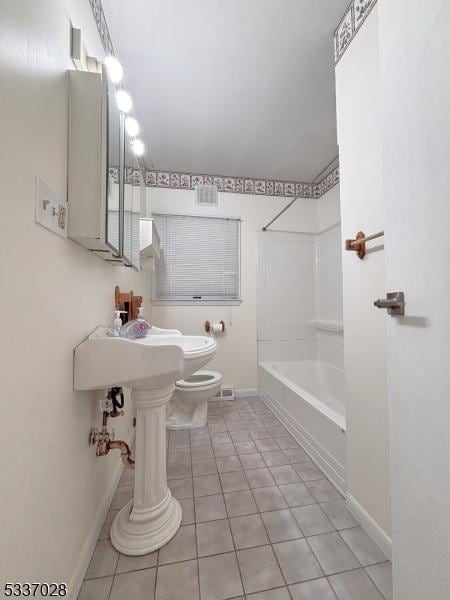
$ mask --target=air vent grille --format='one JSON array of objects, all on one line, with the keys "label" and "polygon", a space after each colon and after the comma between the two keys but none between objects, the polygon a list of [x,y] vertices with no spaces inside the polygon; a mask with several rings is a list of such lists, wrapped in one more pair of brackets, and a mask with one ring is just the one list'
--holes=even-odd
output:
[{"label": "air vent grille", "polygon": [[212,400],[219,400],[223,399],[230,400],[234,400],[235,398],[235,389],[233,388],[221,388],[217,393]]},{"label": "air vent grille", "polygon": [[207,206],[218,206],[218,189],[216,185],[197,184],[196,189],[196,205]]}]

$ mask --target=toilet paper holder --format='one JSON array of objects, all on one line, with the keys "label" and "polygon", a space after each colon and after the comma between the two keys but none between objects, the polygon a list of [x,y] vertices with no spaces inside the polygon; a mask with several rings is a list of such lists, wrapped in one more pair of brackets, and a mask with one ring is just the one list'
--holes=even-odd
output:
[{"label": "toilet paper holder", "polygon": [[221,327],[221,332],[225,332],[225,324],[224,320],[221,320],[218,324],[212,323],[208,320],[206,320],[204,325],[205,329],[206,332],[209,333],[213,331],[213,326],[216,325],[220,325]]}]

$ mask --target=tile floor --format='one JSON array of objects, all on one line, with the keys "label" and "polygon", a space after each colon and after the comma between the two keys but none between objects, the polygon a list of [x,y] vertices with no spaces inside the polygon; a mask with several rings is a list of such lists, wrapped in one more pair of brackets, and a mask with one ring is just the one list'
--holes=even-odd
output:
[{"label": "tile floor", "polygon": [[116,552],[109,540],[110,524],[118,510],[132,495],[133,471],[126,471],[119,484],[79,596],[80,600],[229,600],[392,600],[391,566],[386,558],[354,520],[345,507],[344,500],[259,398],[209,403],[208,426],[200,429],[171,432],[168,437],[168,471],[169,487],[182,506],[183,514],[182,526],[174,538],[157,552],[141,557],[127,557]]}]

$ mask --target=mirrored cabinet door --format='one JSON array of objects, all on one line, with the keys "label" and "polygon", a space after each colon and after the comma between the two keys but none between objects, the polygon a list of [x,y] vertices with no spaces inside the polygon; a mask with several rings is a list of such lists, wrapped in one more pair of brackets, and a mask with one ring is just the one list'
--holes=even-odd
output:
[{"label": "mirrored cabinet door", "polygon": [[132,263],[135,268],[140,269],[140,227],[141,203],[143,180],[136,157],[134,157],[134,167],[135,181],[133,181],[133,187],[132,191],[133,195],[132,206]]},{"label": "mirrored cabinet door", "polygon": [[135,268],[139,268],[139,228],[140,206],[140,184],[139,166],[131,145],[131,141],[125,131],[124,158],[124,162],[123,177],[124,181],[123,192],[123,203],[124,207],[123,220],[123,255],[127,262]]},{"label": "mirrored cabinet door", "polygon": [[125,114],[120,112],[116,100],[116,87],[106,76],[106,72],[98,73],[71,71],[69,75],[70,94],[69,99],[69,185],[68,190],[70,215],[69,224],[70,237],[112,265],[120,266],[125,265],[140,269],[139,223],[140,215],[139,189],[140,169],[128,136],[125,131]]},{"label": "mirrored cabinet door", "polygon": [[141,251],[140,229],[141,207],[143,189],[145,194],[144,180],[136,158],[134,156],[135,169],[134,171],[136,179],[133,183],[133,216],[132,220],[133,236],[133,250],[132,254],[133,258],[133,266],[140,270],[141,265],[140,261]]},{"label": "mirrored cabinet door", "polygon": [[129,264],[132,264],[132,215],[133,193],[133,183],[132,179],[133,175],[133,160],[134,156],[128,135],[124,131],[123,178],[123,203],[124,207],[123,220],[123,256]]},{"label": "mirrored cabinet door", "polygon": [[119,257],[121,253],[121,205],[120,182],[121,135],[122,119],[115,98],[115,87],[106,77],[107,85],[107,160],[106,213],[106,242]]}]

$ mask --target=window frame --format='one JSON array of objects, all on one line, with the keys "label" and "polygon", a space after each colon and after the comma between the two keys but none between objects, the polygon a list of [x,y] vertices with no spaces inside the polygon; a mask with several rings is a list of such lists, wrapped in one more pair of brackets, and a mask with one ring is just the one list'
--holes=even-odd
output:
[{"label": "window frame", "polygon": [[242,266],[241,260],[242,240],[242,218],[230,215],[209,215],[194,213],[168,212],[161,212],[153,212],[152,217],[180,217],[201,218],[225,220],[232,220],[238,222],[238,297],[234,299],[214,299],[210,298],[200,299],[165,299],[156,297],[156,261],[152,274],[152,289],[151,293],[152,299],[152,305],[157,306],[171,305],[174,306],[189,306],[198,305],[204,306],[208,305],[213,306],[239,306],[242,302],[241,284]]}]

